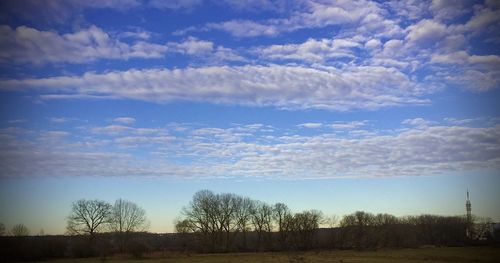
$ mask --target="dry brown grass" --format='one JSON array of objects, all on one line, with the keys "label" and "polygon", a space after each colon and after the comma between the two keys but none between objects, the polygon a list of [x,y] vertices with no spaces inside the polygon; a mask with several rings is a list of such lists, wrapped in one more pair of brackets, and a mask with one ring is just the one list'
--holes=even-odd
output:
[{"label": "dry brown grass", "polygon": [[[409,249],[392,249],[373,251],[362,251],[346,250],[298,252],[288,253],[284,252],[248,253],[204,254],[194,254],[174,253],[170,252],[164,253],[155,253],[147,255],[144,259],[131,259],[120,257],[114,257],[103,260],[105,263],[164,263],[204,262],[213,263],[218,262],[239,263],[264,262],[275,263],[281,262],[285,263],[334,262],[342,263],[365,262],[371,263],[394,262],[426,263],[435,262],[500,262],[500,248],[484,247],[456,247],[454,248],[431,248]],[[56,260],[55,263],[75,262],[80,263],[103,262],[102,259],[96,258],[91,259]]]}]

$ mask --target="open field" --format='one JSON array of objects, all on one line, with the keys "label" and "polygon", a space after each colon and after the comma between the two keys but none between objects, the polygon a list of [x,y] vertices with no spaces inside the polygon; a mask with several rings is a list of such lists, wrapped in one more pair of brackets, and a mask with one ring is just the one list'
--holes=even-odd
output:
[{"label": "open field", "polygon": [[482,247],[466,247],[462,248],[431,248],[409,249],[386,250],[370,251],[355,251],[351,250],[339,251],[318,251],[299,253],[287,253],[283,252],[275,253],[241,253],[219,254],[159,254],[151,255],[142,259],[107,258],[104,262],[101,258],[60,260],[51,261],[54,263],[62,263],[69,262],[82,263],[101,262],[112,263],[119,262],[134,263],[187,262],[231,262],[235,263],[266,262],[330,262],[367,262],[371,263],[394,262],[427,262],[500,262],[500,248]]}]

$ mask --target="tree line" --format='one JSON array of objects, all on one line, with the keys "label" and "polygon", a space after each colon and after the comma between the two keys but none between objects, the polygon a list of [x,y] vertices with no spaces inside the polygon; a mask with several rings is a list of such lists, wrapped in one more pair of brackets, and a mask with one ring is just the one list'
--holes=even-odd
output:
[{"label": "tree line", "polygon": [[176,232],[186,236],[191,233],[200,248],[206,251],[222,251],[245,250],[249,247],[248,240],[248,233],[253,232],[252,246],[259,250],[267,250],[274,242],[273,232],[277,231],[279,246],[284,249],[292,244],[302,247],[309,246],[313,233],[319,226],[323,217],[322,212],[315,210],[304,211],[300,213],[292,213],[284,203],[278,203],[271,205],[264,202],[228,193],[216,194],[207,190],[196,192],[190,204],[182,209],[182,216],[175,224]]},{"label": "tree line", "polygon": [[72,204],[71,212],[67,219],[67,230],[69,234],[88,235],[93,239],[99,231],[108,231],[125,234],[135,232],[145,231],[148,227],[148,223],[145,210],[133,202],[121,199],[115,200],[114,206],[102,200],[87,200],[83,199],[77,201]]},{"label": "tree line", "polygon": [[205,252],[282,251],[317,249],[365,249],[415,247],[426,245],[442,246],[499,242],[500,231],[490,232],[491,220],[474,217],[472,222],[468,222],[465,216],[448,216],[426,215],[398,217],[388,214],[374,214],[362,211],[357,211],[339,218],[335,217],[327,217],[319,210],[307,210],[293,213],[285,203],[271,204],[230,193],[214,193],[208,190],[202,190],[194,194],[191,201],[184,207],[175,223],[175,233],[165,234],[153,234],[145,232],[149,225],[145,210],[131,201],[119,199],[112,204],[99,200],[78,200],[72,203],[67,220],[67,236],[29,236],[29,230],[20,223],[7,232],[4,225],[0,223],[0,261],[25,260],[38,260],[47,258],[101,256],[117,253],[127,253],[138,256],[147,251],[173,250],[182,251]]},{"label": "tree line", "polygon": [[17,224],[15,225],[9,230],[6,229],[4,224],[2,223],[0,223],[0,236],[7,235],[18,236],[18,237],[22,236],[26,236],[30,235],[30,232],[28,228],[23,224]]},{"label": "tree line", "polygon": [[22,224],[15,225],[7,234],[4,225],[0,223],[0,236],[11,235],[0,239],[0,261],[25,260],[40,260],[50,258],[59,258],[68,256],[75,257],[104,256],[114,252],[139,255],[146,250],[145,244],[134,239],[137,233],[146,231],[149,225],[145,210],[133,202],[121,199],[117,200],[112,204],[99,200],[91,200],[81,199],[72,203],[70,213],[67,218],[67,236],[46,236],[42,233],[36,236],[29,236],[29,229]]},{"label": "tree line", "polygon": [[77,247],[82,249],[79,253],[83,255],[91,255],[104,252],[100,251],[103,245],[101,240],[96,240],[97,234],[101,232],[109,232],[113,233],[113,241],[119,252],[135,250],[129,246],[138,246],[131,238],[134,233],[146,231],[149,225],[145,210],[136,204],[127,200],[119,199],[112,205],[104,201],[98,200],[88,200],[82,199],[73,203],[70,214],[67,218],[67,233],[71,235],[85,235],[89,237],[87,240],[82,240],[83,244]]},{"label": "tree line", "polygon": [[[423,245],[462,245],[471,240],[484,239],[493,239],[488,230],[492,220],[475,218],[473,222],[468,222],[464,216],[447,216],[427,215],[398,217],[388,214],[375,214],[359,211],[343,216],[340,221],[335,217],[326,218],[319,210],[310,210],[294,213],[283,203],[270,204],[229,193],[217,194],[207,190],[203,190],[196,193],[191,201],[181,212],[181,216],[175,223],[176,232],[180,234],[183,239],[186,248],[207,252],[246,251],[301,250],[316,248],[340,248],[344,249],[353,248],[359,249],[389,247],[413,247]],[[465,236],[468,228],[473,236]],[[330,227],[319,228],[325,225]]]}]

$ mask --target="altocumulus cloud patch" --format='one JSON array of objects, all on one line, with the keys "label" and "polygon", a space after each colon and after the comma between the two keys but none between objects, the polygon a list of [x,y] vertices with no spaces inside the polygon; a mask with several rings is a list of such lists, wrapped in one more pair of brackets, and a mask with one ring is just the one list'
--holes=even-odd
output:
[{"label": "altocumulus cloud patch", "polygon": [[[500,125],[478,127],[438,124],[412,126],[416,122],[404,121],[401,127],[390,132],[345,123],[339,133],[338,124],[324,125],[325,129],[313,135],[287,135],[284,131],[264,125],[238,125],[231,128],[204,127],[176,124],[153,129],[130,126],[111,125],[102,127],[75,128],[72,132],[52,131],[43,132],[28,140],[23,135],[37,132],[20,129],[1,129],[2,150],[2,177],[63,176],[147,176],[176,178],[257,177],[302,179],[310,178],[371,177],[435,175],[449,172],[478,170],[493,171],[500,168]],[[148,158],[144,158],[140,151],[148,151]]]}]

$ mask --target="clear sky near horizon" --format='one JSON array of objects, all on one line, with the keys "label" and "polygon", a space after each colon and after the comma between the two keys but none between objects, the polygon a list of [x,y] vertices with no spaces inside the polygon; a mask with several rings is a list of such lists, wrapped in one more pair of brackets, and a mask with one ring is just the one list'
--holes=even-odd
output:
[{"label": "clear sky near horizon", "polygon": [[230,192],[271,203],[284,202],[294,211],[319,208],[324,214],[341,216],[358,210],[402,216],[423,214],[464,215],[466,190],[470,189],[473,214],[500,221],[500,34],[500,5],[498,1],[444,1],[210,0],[154,0],[56,1],[0,1],[0,222],[9,228],[18,223],[24,223],[33,233],[63,234],[72,202],[82,198],[113,202],[118,198],[128,199],[146,209],[152,232],[173,232],[173,222],[197,190],[207,189],[217,192]]}]

